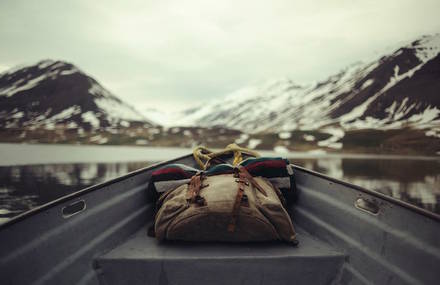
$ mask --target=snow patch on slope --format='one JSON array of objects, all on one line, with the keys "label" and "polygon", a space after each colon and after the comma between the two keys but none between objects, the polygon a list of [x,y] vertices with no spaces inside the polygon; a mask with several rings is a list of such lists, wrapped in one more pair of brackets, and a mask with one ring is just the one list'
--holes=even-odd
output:
[{"label": "snow patch on slope", "polygon": [[361,87],[361,89],[364,89],[368,87],[373,84],[374,80],[373,79],[369,79],[365,81]]},{"label": "snow patch on slope", "polygon": [[289,132],[282,132],[278,134],[279,138],[282,139],[287,139],[291,138],[291,133]]},{"label": "snow patch on slope", "polygon": [[244,143],[245,142],[249,139],[249,135],[245,133],[244,133],[242,134],[241,134],[239,138],[235,140],[235,143],[239,145]]},{"label": "snow patch on slope", "polygon": [[361,119],[370,104],[376,100],[380,96],[404,79],[412,77],[416,71],[420,70],[424,63],[422,63],[404,73],[399,74],[400,67],[397,64],[394,68],[394,75],[390,78],[388,83],[378,92],[374,95],[370,97],[361,104],[353,109],[352,111],[340,117],[340,124],[346,129],[352,129],[375,128],[379,126],[389,128],[401,127],[402,122],[393,125],[389,125],[407,114],[414,106],[406,106],[407,98],[403,100],[400,107],[395,112],[394,110],[396,106],[392,106],[385,110],[390,113],[390,117],[383,120],[375,119],[377,118],[368,117],[364,119]]},{"label": "snow patch on slope", "polygon": [[414,45],[413,46],[416,50],[416,55],[419,59],[421,62],[425,63],[437,56],[440,52],[440,34],[437,34],[433,36],[425,36]]},{"label": "snow patch on slope", "polygon": [[47,59],[49,60],[44,60],[39,62],[38,67],[40,69],[44,69],[55,63],[55,61],[53,60]]},{"label": "snow patch on slope", "polygon": [[98,118],[96,116],[94,112],[90,111],[83,113],[81,116],[84,122],[88,123],[94,128],[99,128],[100,124],[100,122]]},{"label": "snow patch on slope", "polygon": [[100,85],[94,82],[92,82],[91,86],[88,90],[90,94],[94,95],[96,97],[95,102],[99,109],[101,109],[113,123],[115,123],[121,120],[136,121],[146,121],[148,120],[135,109],[129,105],[121,101]]},{"label": "snow patch on slope", "polygon": [[112,97],[114,96],[100,85],[95,82],[91,81],[90,80],[91,85],[89,89],[88,90],[89,93],[98,97]]},{"label": "snow patch on slope", "polygon": [[341,149],[343,145],[342,143],[337,141],[343,138],[345,133],[342,129],[336,128],[327,128],[322,131],[331,135],[331,137],[325,140],[321,141],[318,142],[318,146],[327,147],[337,149]]},{"label": "snow patch on slope", "polygon": [[0,89],[0,96],[3,96],[10,97],[14,95],[19,92],[31,89],[38,85],[40,82],[48,78],[48,74],[44,74],[40,76],[28,81],[23,84],[20,84],[24,81],[20,80],[18,81],[13,84],[9,87],[2,89]]},{"label": "snow patch on slope", "polygon": [[65,75],[63,76],[73,74],[81,71],[78,70],[80,69],[74,68],[73,68],[69,70],[64,70],[60,72],[60,75]]},{"label": "snow patch on slope", "polygon": [[66,119],[71,117],[74,115],[81,113],[81,109],[80,106],[75,105],[62,111],[59,113],[51,117],[49,120],[56,121]]},{"label": "snow patch on slope", "polygon": [[123,103],[112,98],[105,97],[101,97],[94,100],[98,107],[102,110],[107,114],[109,118],[116,120],[144,121],[147,120],[133,108],[130,106]]},{"label": "snow patch on slope", "polygon": [[260,143],[261,145],[262,140],[260,139],[250,139],[248,143],[248,146],[247,147],[251,149],[255,149]]}]

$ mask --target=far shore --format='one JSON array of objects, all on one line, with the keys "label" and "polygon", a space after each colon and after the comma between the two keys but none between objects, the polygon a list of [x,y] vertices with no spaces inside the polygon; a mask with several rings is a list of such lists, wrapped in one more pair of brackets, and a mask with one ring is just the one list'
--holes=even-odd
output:
[{"label": "far shore", "polygon": [[[94,163],[139,162],[145,161],[152,162],[156,162],[168,160],[182,156],[191,154],[193,150],[189,148],[169,147],[129,146],[121,145],[117,146],[111,145],[102,145],[104,146],[93,145],[46,144],[0,143],[0,166],[41,164],[76,163]],[[407,155],[391,154],[371,154],[349,153],[329,153],[319,149],[306,152],[299,152],[256,150],[263,156],[280,156],[288,158],[304,159],[327,158],[360,159],[375,159],[434,160],[440,160],[440,156]]]}]

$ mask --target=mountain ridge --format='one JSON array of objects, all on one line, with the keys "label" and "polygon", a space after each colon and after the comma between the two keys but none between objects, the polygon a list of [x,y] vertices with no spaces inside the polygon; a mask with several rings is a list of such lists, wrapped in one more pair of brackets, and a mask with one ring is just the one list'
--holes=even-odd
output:
[{"label": "mountain ridge", "polygon": [[145,109],[143,114],[108,91],[93,78],[72,64],[64,61],[44,60],[32,65],[11,69],[0,73],[0,141],[15,142],[95,144],[124,144],[191,147],[202,144],[211,147],[222,147],[233,142],[252,148],[281,151],[315,151],[319,149],[329,151],[384,153],[440,154],[440,34],[423,37],[367,63],[358,62],[314,84],[302,85],[288,78],[277,79],[241,88],[220,99],[171,115],[153,108]]},{"label": "mountain ridge", "polygon": [[156,124],[146,118],[131,106],[108,91],[97,81],[69,62],[50,60],[43,60],[34,65],[24,66],[5,71],[0,74],[0,128],[44,128],[49,130],[55,127],[77,129],[79,133],[86,131],[104,129],[116,129],[126,127],[133,123],[140,123],[152,126]]},{"label": "mountain ridge", "polygon": [[393,52],[370,62],[355,64],[311,86],[301,86],[288,79],[282,79],[277,82],[264,83],[258,86],[249,86],[238,90],[226,96],[224,100],[209,102],[190,115],[179,120],[184,125],[193,125],[207,127],[218,126],[239,129],[252,134],[264,132],[309,131],[320,130],[332,135],[332,139],[320,145],[338,148],[343,147],[338,142],[347,130],[364,129],[387,130],[406,128],[424,130],[426,135],[440,138],[440,95],[440,49],[440,33],[430,36],[424,36]]}]

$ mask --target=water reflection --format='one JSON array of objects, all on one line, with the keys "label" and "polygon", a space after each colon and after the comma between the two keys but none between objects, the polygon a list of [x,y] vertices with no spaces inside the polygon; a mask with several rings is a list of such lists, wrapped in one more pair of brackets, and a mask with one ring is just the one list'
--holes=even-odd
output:
[{"label": "water reflection", "polygon": [[294,163],[304,167],[353,184],[388,195],[434,212],[440,213],[440,161],[436,160],[416,160],[394,159],[353,159],[331,158],[322,158],[318,159],[290,159]]},{"label": "water reflection", "polygon": [[[353,159],[326,157],[327,158],[291,159],[293,163],[360,186],[383,193],[440,214],[440,161],[436,160],[375,159]],[[92,163],[70,164],[54,164],[0,167],[0,223],[5,221],[11,217],[63,196],[95,184],[103,182],[148,165],[148,162],[134,162],[132,163]]]},{"label": "water reflection", "polygon": [[11,217],[71,193],[85,188],[89,186],[109,180],[148,165],[148,163],[136,163],[96,163],[74,164],[57,164],[35,165],[20,166],[0,167],[0,224]]}]

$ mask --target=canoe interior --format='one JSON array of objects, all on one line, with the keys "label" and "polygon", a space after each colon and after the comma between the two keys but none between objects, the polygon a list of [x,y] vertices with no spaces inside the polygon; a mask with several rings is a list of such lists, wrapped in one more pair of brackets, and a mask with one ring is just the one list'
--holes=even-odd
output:
[{"label": "canoe interior", "polygon": [[[214,243],[160,243],[146,235],[146,226],[151,223],[154,205],[146,190],[152,170],[161,165],[149,167],[57,200],[14,219],[0,227],[0,279],[5,284],[294,284],[437,284],[440,277],[438,266],[440,259],[440,219],[436,216],[404,205],[391,199],[309,171],[295,166],[295,175],[298,191],[298,199],[289,209],[297,231],[300,244],[297,248],[281,243],[250,243],[236,244]],[[77,214],[66,216],[67,207],[80,201],[86,208]],[[377,206],[377,213],[372,213],[354,205],[360,199]],[[196,167],[191,155],[173,161]]]}]

